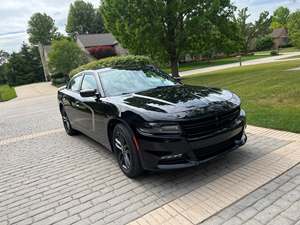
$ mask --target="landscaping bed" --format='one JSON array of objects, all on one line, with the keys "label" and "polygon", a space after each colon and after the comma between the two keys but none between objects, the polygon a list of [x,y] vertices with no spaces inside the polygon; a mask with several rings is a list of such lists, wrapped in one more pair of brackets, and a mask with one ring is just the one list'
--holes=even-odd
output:
[{"label": "landscaping bed", "polygon": [[194,85],[199,85],[219,87],[229,89],[237,93],[242,98],[243,106],[247,113],[248,123],[259,126],[283,130],[300,133],[300,76],[300,71],[287,71],[290,69],[299,67],[300,63],[300,60],[294,60],[296,61],[280,62],[252,66],[248,66],[209,73],[190,76],[183,79],[184,83]]}]

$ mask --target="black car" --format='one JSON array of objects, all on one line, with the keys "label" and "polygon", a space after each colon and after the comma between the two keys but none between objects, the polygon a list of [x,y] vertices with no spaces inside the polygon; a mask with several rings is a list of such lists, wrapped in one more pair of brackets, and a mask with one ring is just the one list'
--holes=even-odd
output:
[{"label": "black car", "polygon": [[73,77],[66,86],[58,91],[59,108],[62,115],[64,127],[69,135],[74,135],[79,131],[92,138],[116,154],[120,169],[129,177],[134,177],[140,174],[145,170],[164,170],[184,168],[198,165],[237,148],[245,144],[247,138],[245,134],[246,119],[245,112],[240,108],[241,103],[239,97],[229,91],[215,88],[183,85],[167,74],[152,66],[142,66],[144,67],[118,68],[108,68],[82,72]]}]

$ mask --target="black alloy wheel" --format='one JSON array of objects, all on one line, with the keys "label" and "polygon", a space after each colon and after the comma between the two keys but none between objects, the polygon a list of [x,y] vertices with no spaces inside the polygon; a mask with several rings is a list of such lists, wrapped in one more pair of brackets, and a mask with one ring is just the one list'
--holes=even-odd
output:
[{"label": "black alloy wheel", "polygon": [[64,127],[66,132],[68,135],[73,136],[79,133],[78,132],[78,131],[73,129],[71,125],[70,121],[63,107],[61,110],[61,113]]},{"label": "black alloy wheel", "polygon": [[133,142],[133,136],[128,128],[122,124],[117,124],[114,129],[113,131],[112,140],[111,144],[112,143],[114,151],[116,154],[118,163],[120,168],[126,176],[130,177],[131,178],[137,177],[139,175],[143,172],[137,150]]}]

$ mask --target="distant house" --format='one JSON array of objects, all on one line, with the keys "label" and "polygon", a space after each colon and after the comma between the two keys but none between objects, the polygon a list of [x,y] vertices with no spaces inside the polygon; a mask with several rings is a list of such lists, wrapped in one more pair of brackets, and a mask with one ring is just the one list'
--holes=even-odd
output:
[{"label": "distant house", "polygon": [[88,50],[96,47],[112,47],[117,55],[124,55],[128,54],[128,51],[122,47],[119,43],[111,33],[104,33],[102,34],[85,34],[77,35],[76,41],[79,47],[85,51],[88,52],[90,51]]},{"label": "distant house", "polygon": [[[128,54],[128,51],[122,47],[111,33],[105,33],[103,34],[87,34],[77,35],[76,40],[77,45],[89,56],[91,60],[94,59],[90,54],[89,50],[98,47],[109,47],[113,48],[116,55],[124,55]],[[47,81],[51,79],[51,75],[48,64],[49,60],[48,55],[51,50],[51,46],[49,45],[41,45],[40,43],[39,48],[39,52],[40,54],[45,76]]]},{"label": "distant house", "polygon": [[274,47],[275,48],[283,47],[287,45],[288,45],[289,41],[288,34],[287,30],[284,28],[277,28],[279,29],[274,29],[271,35],[273,39]]}]

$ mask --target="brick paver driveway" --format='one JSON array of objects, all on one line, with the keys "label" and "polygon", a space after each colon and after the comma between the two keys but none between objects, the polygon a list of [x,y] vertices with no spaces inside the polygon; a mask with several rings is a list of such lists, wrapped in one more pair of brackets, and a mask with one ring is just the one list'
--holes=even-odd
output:
[{"label": "brick paver driveway", "polygon": [[55,90],[43,94],[0,104],[0,224],[119,224],[130,223],[135,224],[197,224],[202,222],[263,185],[300,162],[299,145],[299,135],[252,127],[248,129],[249,142],[246,146],[219,159],[196,168],[162,173],[148,173],[136,180],[130,180],[121,173],[113,156],[100,145],[82,135],[74,137],[67,136],[63,130],[56,99]]}]

